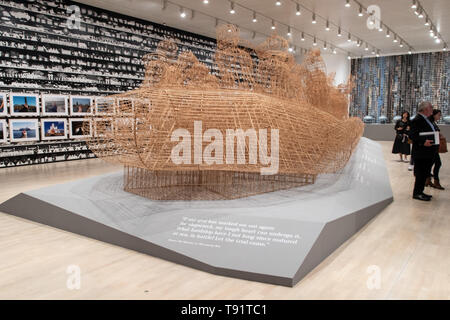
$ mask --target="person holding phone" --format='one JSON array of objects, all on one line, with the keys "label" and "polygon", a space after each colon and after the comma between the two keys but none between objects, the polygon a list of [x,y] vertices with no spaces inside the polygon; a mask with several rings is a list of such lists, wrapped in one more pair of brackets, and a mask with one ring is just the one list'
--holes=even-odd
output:
[{"label": "person holding phone", "polygon": [[413,198],[422,201],[431,201],[432,196],[424,193],[425,184],[426,180],[429,176],[438,148],[436,148],[434,138],[435,128],[429,119],[433,112],[433,108],[431,103],[427,101],[424,101],[419,104],[417,116],[411,121],[410,139],[413,141],[414,167],[415,181],[413,193]]}]

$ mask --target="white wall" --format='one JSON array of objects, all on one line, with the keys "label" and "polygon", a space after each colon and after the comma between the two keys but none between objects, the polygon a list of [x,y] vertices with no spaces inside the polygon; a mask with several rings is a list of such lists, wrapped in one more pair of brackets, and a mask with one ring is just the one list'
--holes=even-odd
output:
[{"label": "white wall", "polygon": [[327,73],[329,74],[333,72],[335,73],[335,85],[341,84],[347,82],[349,78],[351,70],[351,61],[347,59],[347,55],[337,54],[336,55],[332,54],[326,54],[322,56],[325,62],[327,69]]},{"label": "white wall", "polygon": [[[333,72],[335,73],[335,85],[341,84],[347,82],[350,75],[351,69],[351,61],[347,59],[347,55],[337,54],[336,55],[332,54],[325,54],[324,55],[322,51],[322,57],[326,65],[328,75]],[[297,63],[301,63],[303,59],[303,55],[297,55],[296,58]]]}]

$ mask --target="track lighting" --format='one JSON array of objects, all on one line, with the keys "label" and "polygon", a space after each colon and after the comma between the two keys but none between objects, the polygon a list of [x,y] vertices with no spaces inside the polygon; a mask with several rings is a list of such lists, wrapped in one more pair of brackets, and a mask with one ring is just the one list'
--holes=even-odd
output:
[{"label": "track lighting", "polygon": [[382,24],[380,21],[380,26],[378,30],[380,32],[384,31],[383,30]]},{"label": "track lighting", "polygon": [[439,38],[436,38],[435,41],[438,45],[441,41]]},{"label": "track lighting", "polygon": [[337,36],[340,37],[342,36],[341,29],[341,27],[338,27],[338,32]]},{"label": "track lighting", "polygon": [[230,14],[235,14],[236,10],[235,12],[234,6],[234,2],[231,2],[230,5]]},{"label": "track lighting", "polygon": [[351,56],[352,55],[348,54],[347,59],[350,60],[351,60]]},{"label": "track lighting", "polygon": [[253,12],[253,17],[252,22],[255,23],[257,22],[257,19],[256,12]]},{"label": "track lighting", "polygon": [[312,15],[312,23],[315,24],[316,24],[317,20],[316,22],[316,17],[314,12]]},{"label": "track lighting", "polygon": [[368,45],[366,42],[366,46],[364,50],[367,51],[369,50]]},{"label": "track lighting", "polygon": [[412,49],[410,47],[408,53],[409,54],[411,55],[412,53]]},{"label": "track lighting", "polygon": [[395,34],[394,37],[393,42],[396,43],[398,42],[397,37]]},{"label": "track lighting", "polygon": [[301,41],[305,41],[304,33],[302,31],[301,37]]},{"label": "track lighting", "polygon": [[363,16],[363,9],[361,5],[360,4],[358,16],[361,17]]},{"label": "track lighting", "polygon": [[425,26],[429,26],[430,24],[427,16],[424,24]]},{"label": "track lighting", "polygon": [[275,5],[276,3],[276,6],[281,6],[282,2],[281,4],[281,1],[276,1]]},{"label": "track lighting", "polygon": [[413,0],[411,7],[412,9],[416,9],[417,7],[417,5],[416,0]]},{"label": "track lighting", "polygon": [[357,47],[360,47],[361,43],[360,44],[360,40],[357,40]]},{"label": "track lighting", "polygon": [[445,45],[443,49],[443,51],[447,51],[447,45]]},{"label": "track lighting", "polygon": [[327,44],[328,43],[324,42],[324,50],[325,50],[329,49],[327,48]]},{"label": "track lighting", "polygon": [[289,25],[287,35],[289,37],[293,36],[292,35],[291,28]]},{"label": "track lighting", "polygon": [[346,0],[346,2],[345,7],[348,8],[350,7],[350,0]]},{"label": "track lighting", "polygon": [[315,38],[314,36],[313,45],[313,46],[317,46],[316,36]]},{"label": "track lighting", "polygon": [[349,42],[353,41],[351,39],[351,35],[349,32],[347,41]]},{"label": "track lighting", "polygon": [[423,13],[423,9],[421,7],[418,15],[418,18],[423,18],[424,17]]},{"label": "track lighting", "polygon": [[296,15],[299,16],[301,15],[300,5],[297,3],[296,8]]},{"label": "track lighting", "polygon": [[209,0],[203,0],[204,5],[205,4],[209,4]]},{"label": "track lighting", "polygon": [[390,36],[389,30],[387,30],[386,35],[387,38],[391,37]]},{"label": "track lighting", "polygon": [[337,54],[337,52],[335,48],[333,48],[332,52],[334,53],[332,54]]},{"label": "track lighting", "polygon": [[402,49],[404,45],[403,46],[402,40],[399,45]]},{"label": "track lighting", "polygon": [[380,55],[380,50],[377,50],[376,57],[379,57]]},{"label": "track lighting", "polygon": [[330,30],[329,23],[329,22],[327,19],[325,30],[328,31]]},{"label": "track lighting", "polygon": [[276,21],[272,20],[272,24],[271,29],[274,30],[276,29],[275,22]]}]

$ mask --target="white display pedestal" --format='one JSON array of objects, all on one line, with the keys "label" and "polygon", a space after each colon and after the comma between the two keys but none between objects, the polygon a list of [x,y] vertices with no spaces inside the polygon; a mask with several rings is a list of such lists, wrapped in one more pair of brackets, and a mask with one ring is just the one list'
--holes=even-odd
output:
[{"label": "white display pedestal", "polygon": [[258,195],[234,200],[212,201],[154,201],[125,192],[122,187],[123,180],[122,171],[44,188],[19,194],[0,205],[0,211],[134,250],[216,274],[288,286],[293,286],[324,259],[394,200],[381,148],[378,143],[362,138],[346,167],[340,173],[318,176],[316,183],[308,186]]}]

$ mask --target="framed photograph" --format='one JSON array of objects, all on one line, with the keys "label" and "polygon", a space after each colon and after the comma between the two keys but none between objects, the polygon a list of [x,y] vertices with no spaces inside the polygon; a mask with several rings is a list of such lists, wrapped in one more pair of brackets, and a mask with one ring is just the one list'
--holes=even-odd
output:
[{"label": "framed photograph", "polygon": [[68,106],[67,97],[62,95],[42,95],[42,114],[45,115],[55,115],[53,116],[62,115],[68,115]]},{"label": "framed photograph", "polygon": [[115,99],[111,98],[96,98],[95,101],[96,111],[96,115],[113,115],[114,111]]},{"label": "framed photograph", "polygon": [[71,96],[70,99],[70,105],[71,115],[76,116],[92,115],[93,111],[93,99],[92,97],[82,96]]},{"label": "framed photograph", "polygon": [[11,94],[10,98],[11,104],[10,102],[11,110],[11,115],[22,116],[39,116],[39,96],[35,94]]},{"label": "framed photograph", "polygon": [[69,135],[71,139],[83,138],[92,137],[92,122],[91,120],[81,119],[70,119],[69,131]]},{"label": "framed photograph", "polygon": [[6,116],[7,114],[7,105],[6,94],[4,93],[0,93],[0,116]]},{"label": "framed photograph", "polygon": [[67,120],[65,119],[60,119],[54,118],[56,119],[42,119],[41,122],[41,139],[44,140],[57,140],[66,139],[68,135],[67,130]]},{"label": "framed photograph", "polygon": [[0,118],[0,143],[6,142],[7,140],[6,120],[1,120]]},{"label": "framed photograph", "polygon": [[94,121],[94,136],[97,137],[104,137],[109,135],[110,137],[113,133],[114,127],[113,123],[113,119],[109,118],[96,118]]},{"label": "framed photograph", "polygon": [[39,136],[38,119],[24,119],[22,120],[16,119],[9,121],[10,138],[11,142],[37,141],[39,141]]},{"label": "framed photograph", "polygon": [[116,114],[121,115],[132,115],[134,112],[134,99],[123,98],[119,98],[118,100],[117,98],[116,109]]}]

